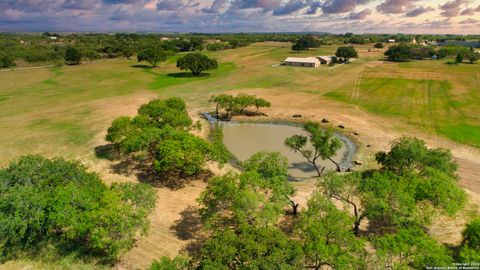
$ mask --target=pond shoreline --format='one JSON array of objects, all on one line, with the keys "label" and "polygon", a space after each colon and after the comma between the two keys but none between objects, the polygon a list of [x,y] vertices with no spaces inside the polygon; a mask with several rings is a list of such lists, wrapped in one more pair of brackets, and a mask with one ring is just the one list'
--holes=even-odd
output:
[{"label": "pond shoreline", "polygon": [[[221,121],[212,116],[208,113],[204,112],[203,114],[206,120],[211,124],[211,129],[216,123],[221,126],[243,124],[266,124],[290,126],[302,128],[304,123],[308,121],[308,119],[290,119],[259,116],[258,118],[252,119],[245,117],[236,117],[230,121]],[[341,140],[346,149],[339,164],[343,172],[351,169],[355,166],[354,162],[354,158],[358,152],[359,146],[358,140],[349,134],[346,133],[345,130],[337,128],[330,124],[324,123],[319,123],[323,129],[331,129],[336,137]],[[231,161],[235,164],[238,163],[238,159],[236,157]]]}]

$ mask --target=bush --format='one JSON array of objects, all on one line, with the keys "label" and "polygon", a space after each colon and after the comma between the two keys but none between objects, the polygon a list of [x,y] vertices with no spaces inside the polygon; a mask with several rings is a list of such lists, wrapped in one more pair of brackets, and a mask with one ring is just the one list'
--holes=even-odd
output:
[{"label": "bush", "polygon": [[13,57],[8,55],[3,55],[1,56],[0,57],[0,68],[5,68],[17,66],[16,65]]},{"label": "bush", "polygon": [[81,52],[76,48],[70,47],[68,47],[65,52],[65,59],[68,65],[76,65],[80,64],[80,63],[82,56]]},{"label": "bush", "polygon": [[143,185],[125,184],[114,185],[109,189],[96,174],[87,172],[85,167],[76,162],[66,161],[60,158],[48,159],[38,156],[25,156],[0,171],[0,257],[7,258],[16,255],[18,251],[36,252],[37,248],[43,248],[52,244],[60,250],[69,250],[96,256],[100,256],[108,260],[115,260],[123,252],[132,247],[135,235],[139,229],[146,230],[148,224],[147,217],[148,212],[155,206],[155,192],[151,187]]}]

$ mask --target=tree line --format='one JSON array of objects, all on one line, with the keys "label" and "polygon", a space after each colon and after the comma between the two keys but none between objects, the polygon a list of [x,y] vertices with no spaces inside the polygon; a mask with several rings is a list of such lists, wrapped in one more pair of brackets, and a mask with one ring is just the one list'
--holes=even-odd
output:
[{"label": "tree line", "polygon": [[433,59],[441,59],[447,57],[456,56],[455,62],[459,63],[463,62],[465,58],[471,63],[477,62],[480,57],[480,53],[476,52],[473,48],[468,48],[460,46],[447,46],[436,49],[435,47],[431,46],[426,46],[414,44],[408,44],[404,43],[404,44],[395,45],[388,48],[388,50],[384,53],[390,61],[399,62],[404,62],[412,60]]},{"label": "tree line", "polygon": [[319,33],[304,34],[298,33],[247,33],[225,34],[203,34],[199,33],[183,34],[146,34],[128,33],[106,34],[85,34],[81,33],[61,34],[47,32],[42,34],[8,33],[0,33],[0,68],[15,66],[17,63],[21,65],[44,64],[51,64],[60,65],[65,63],[66,50],[70,47],[78,51],[84,61],[92,61],[101,59],[120,58],[129,58],[137,54],[148,46],[159,47],[172,54],[176,52],[187,52],[207,50],[212,51],[237,48],[249,45],[256,42],[272,41],[283,42],[289,42],[294,44],[292,50],[299,51],[324,45],[359,44],[386,42],[391,38],[399,42],[411,42],[415,38],[417,42],[428,41],[434,41],[439,42],[451,40],[459,41],[464,40],[480,40],[479,35],[406,35],[370,34],[356,35],[351,33],[341,34]]}]

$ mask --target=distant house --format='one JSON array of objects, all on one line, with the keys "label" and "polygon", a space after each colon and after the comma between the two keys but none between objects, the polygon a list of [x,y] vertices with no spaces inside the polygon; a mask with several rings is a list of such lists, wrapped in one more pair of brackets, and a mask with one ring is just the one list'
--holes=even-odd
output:
[{"label": "distant house", "polygon": [[283,64],[287,66],[306,67],[316,68],[320,66],[321,64],[320,60],[316,57],[296,58],[298,57],[289,57],[284,60]]},{"label": "distant house", "polygon": [[58,39],[56,36],[50,36],[50,40],[55,41]]},{"label": "distant house", "polygon": [[390,43],[394,43],[397,41],[394,39],[388,39],[388,42]]}]

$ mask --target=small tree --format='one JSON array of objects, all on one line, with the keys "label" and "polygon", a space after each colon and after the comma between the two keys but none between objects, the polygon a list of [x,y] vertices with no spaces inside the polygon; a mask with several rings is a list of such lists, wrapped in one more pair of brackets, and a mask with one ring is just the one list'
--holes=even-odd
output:
[{"label": "small tree", "polygon": [[268,101],[264,99],[260,98],[256,98],[253,103],[256,109],[256,113],[258,116],[259,111],[259,108],[264,107],[265,107],[267,108],[271,106],[271,103]]},{"label": "small tree", "polygon": [[480,54],[476,52],[472,51],[471,51],[468,56],[468,59],[471,64],[473,64],[479,60],[480,56]]},{"label": "small tree", "polygon": [[68,47],[65,52],[65,59],[68,65],[76,65],[80,64],[80,63],[82,56],[81,52],[76,48],[72,47]]},{"label": "small tree", "polygon": [[219,117],[219,113],[220,109],[224,109],[226,112],[228,117],[231,111],[233,111],[235,103],[234,100],[235,98],[231,95],[223,94],[219,94],[221,95],[213,95],[209,100],[210,103],[215,103],[215,108],[216,116],[217,120]]},{"label": "small tree", "polygon": [[218,65],[217,60],[211,59],[204,55],[199,53],[189,53],[182,57],[178,58],[177,63],[177,67],[182,70],[190,70],[193,76],[200,76],[201,72],[206,70],[217,69]]},{"label": "small tree", "polygon": [[[337,166],[337,171],[341,171],[339,164],[335,161],[332,158],[341,146],[341,141],[334,136],[332,131],[321,129],[318,123],[309,122],[304,125],[304,130],[308,133],[308,137],[303,135],[295,135],[286,139],[284,143],[286,146],[295,152],[299,152],[312,165],[316,171],[318,176],[321,177],[325,167],[320,168],[317,163],[318,158],[324,160],[328,159]],[[307,147],[307,142],[310,142],[313,148],[313,150]]]},{"label": "small tree", "polygon": [[375,42],[374,48],[379,49],[383,49],[384,47],[383,43],[379,42],[377,42],[376,44]]},{"label": "small tree", "polygon": [[167,54],[163,49],[154,47],[143,48],[137,55],[137,58],[138,62],[146,61],[152,65],[152,67],[156,67],[159,62],[161,62],[166,61],[167,57]]},{"label": "small tree", "polygon": [[235,95],[234,101],[236,109],[241,115],[247,107],[254,105],[254,104],[256,97],[252,95],[250,95],[243,93],[239,93],[236,97]]},{"label": "small tree", "polygon": [[15,62],[13,57],[8,55],[0,55],[0,68],[4,68],[16,66]]}]

